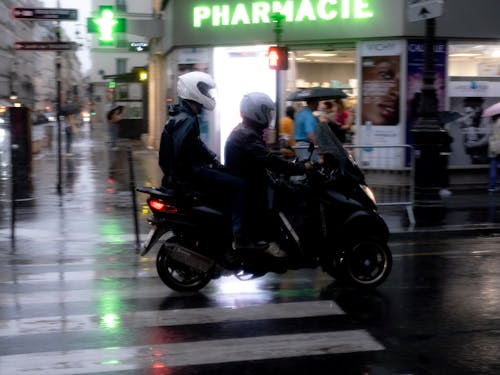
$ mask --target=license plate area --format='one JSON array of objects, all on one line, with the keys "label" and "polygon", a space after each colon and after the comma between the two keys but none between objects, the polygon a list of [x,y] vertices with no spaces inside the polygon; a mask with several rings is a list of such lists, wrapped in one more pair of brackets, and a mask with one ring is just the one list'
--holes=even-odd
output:
[{"label": "license plate area", "polygon": [[143,251],[145,251],[149,250],[149,247],[153,238],[157,232],[158,231],[158,227],[157,226],[153,224],[151,229],[150,230],[146,239],[143,244]]}]

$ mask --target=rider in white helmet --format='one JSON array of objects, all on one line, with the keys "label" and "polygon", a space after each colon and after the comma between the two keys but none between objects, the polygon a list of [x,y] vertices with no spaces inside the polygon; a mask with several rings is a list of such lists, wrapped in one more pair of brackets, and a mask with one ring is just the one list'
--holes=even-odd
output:
[{"label": "rider in white helmet", "polygon": [[245,209],[245,219],[251,232],[248,236],[258,243],[262,240],[267,241],[269,236],[265,231],[273,226],[267,220],[267,185],[268,181],[266,168],[280,173],[297,174],[302,174],[309,165],[295,164],[272,152],[267,146],[264,140],[264,130],[274,123],[275,115],[275,104],[267,94],[260,92],[253,92],[243,96],[240,105],[240,113],[243,121],[230,133],[225,145],[225,167],[234,175],[240,177],[245,181],[249,192]]},{"label": "rider in white helmet", "polygon": [[223,171],[215,153],[207,147],[200,137],[200,131],[198,116],[203,110],[211,111],[215,108],[216,102],[212,92],[215,88],[215,83],[210,75],[203,72],[195,71],[179,76],[177,87],[180,103],[169,107],[169,117],[162,134],[159,152],[159,164],[164,174],[162,185],[175,189],[187,185],[197,190],[203,191],[217,197],[227,198],[231,200],[233,234],[238,248],[255,248],[254,244],[244,240],[242,225],[243,210],[245,199],[244,193],[245,185],[242,180]]}]

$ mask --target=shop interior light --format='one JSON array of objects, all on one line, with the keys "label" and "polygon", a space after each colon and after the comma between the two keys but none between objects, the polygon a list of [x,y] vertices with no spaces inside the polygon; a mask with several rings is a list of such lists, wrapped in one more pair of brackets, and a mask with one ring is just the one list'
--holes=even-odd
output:
[{"label": "shop interior light", "polygon": [[310,54],[306,54],[303,56],[310,57],[328,57],[337,56],[337,54],[333,53],[308,53]]},{"label": "shop interior light", "polygon": [[480,56],[483,54],[479,53],[455,53],[448,55],[451,57],[473,57]]},{"label": "shop interior light", "polygon": [[496,49],[498,50],[494,50],[491,55],[494,58],[500,58],[500,49]]}]

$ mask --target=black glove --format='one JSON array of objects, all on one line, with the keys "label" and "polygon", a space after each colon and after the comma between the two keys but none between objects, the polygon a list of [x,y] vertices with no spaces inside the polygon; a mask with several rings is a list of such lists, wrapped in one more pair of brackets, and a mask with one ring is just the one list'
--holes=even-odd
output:
[{"label": "black glove", "polygon": [[223,171],[224,169],[225,171],[226,167],[216,159],[213,159],[211,164],[212,168]]}]

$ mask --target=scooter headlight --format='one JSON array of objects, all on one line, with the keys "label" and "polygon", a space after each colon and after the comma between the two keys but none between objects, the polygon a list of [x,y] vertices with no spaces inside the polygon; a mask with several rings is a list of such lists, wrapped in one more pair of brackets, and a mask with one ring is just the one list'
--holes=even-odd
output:
[{"label": "scooter headlight", "polygon": [[360,186],[364,192],[372,201],[376,206],[376,203],[377,205],[375,196],[373,192],[368,186],[364,185],[360,185]]}]

